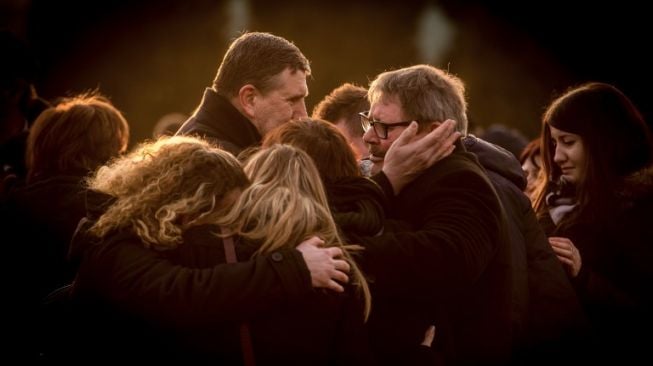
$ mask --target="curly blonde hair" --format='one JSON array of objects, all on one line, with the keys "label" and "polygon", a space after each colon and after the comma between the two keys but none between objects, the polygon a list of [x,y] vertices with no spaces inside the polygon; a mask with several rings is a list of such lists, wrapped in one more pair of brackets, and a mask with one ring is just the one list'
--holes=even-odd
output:
[{"label": "curly blonde hair", "polygon": [[114,230],[123,229],[131,229],[140,237],[146,247],[153,247],[157,249],[172,249],[182,242],[181,234],[189,227],[214,220],[226,211],[220,205],[222,199],[234,190],[246,187],[248,182],[240,164],[233,155],[216,147],[205,141],[193,137],[175,136],[163,137],[156,141],[142,144],[129,154],[115,160],[108,165],[100,168],[87,182],[89,188],[115,197],[115,201],[89,230],[91,234],[101,237]]},{"label": "curly blonde hair", "polygon": [[371,306],[371,297],[366,280],[347,250],[360,250],[361,246],[348,246],[343,244],[329,207],[321,178],[315,165],[307,153],[293,146],[276,144],[260,150],[249,157],[244,169],[252,183],[244,190],[236,204],[232,208],[219,222],[222,226],[230,228],[233,233],[260,245],[255,255],[268,253],[283,247],[295,247],[311,236],[316,235],[323,239],[327,247],[335,246],[340,247],[351,266],[354,279],[353,283],[362,291],[365,302],[365,315],[367,319]]}]

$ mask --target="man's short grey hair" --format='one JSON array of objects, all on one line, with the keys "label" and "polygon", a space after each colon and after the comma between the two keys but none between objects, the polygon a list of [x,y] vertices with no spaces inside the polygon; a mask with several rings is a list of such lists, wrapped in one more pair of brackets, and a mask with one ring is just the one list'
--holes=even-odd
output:
[{"label": "man's short grey hair", "polygon": [[448,119],[456,120],[456,130],[466,135],[468,122],[466,113],[467,107],[464,84],[459,78],[433,66],[427,65],[417,65],[400,69],[381,73],[371,82],[368,92],[370,103],[374,103],[383,97],[396,97],[400,103],[406,118],[423,122],[443,122]]}]

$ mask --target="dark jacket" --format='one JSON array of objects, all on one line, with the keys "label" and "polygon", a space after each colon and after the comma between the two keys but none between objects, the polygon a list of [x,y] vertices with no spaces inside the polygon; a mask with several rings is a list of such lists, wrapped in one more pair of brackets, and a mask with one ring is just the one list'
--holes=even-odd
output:
[{"label": "dark jacket", "polygon": [[236,156],[243,150],[260,144],[262,138],[255,126],[232,105],[227,99],[222,96],[218,95],[214,89],[207,88],[204,93],[201,103],[194,113],[180,128],[176,134],[179,135],[197,135],[215,143],[222,148],[230,152]]},{"label": "dark jacket", "polygon": [[40,299],[56,288],[72,281],[76,270],[67,260],[69,244],[79,220],[85,216],[85,206],[84,189],[82,184],[83,174],[45,178],[14,189],[0,211],[1,221],[6,227],[5,234],[14,240],[9,249],[16,252],[13,258],[28,259],[33,263],[34,269],[20,278],[24,280],[33,279],[32,288],[36,297]]},{"label": "dark jacket", "polygon": [[84,196],[81,182],[82,174],[77,175],[58,176],[36,181],[28,185],[15,188],[0,207],[0,223],[5,240],[3,241],[6,258],[3,268],[4,277],[9,280],[5,289],[12,299],[6,305],[8,314],[12,314],[7,323],[10,328],[12,346],[7,348],[36,360],[38,352],[36,339],[40,328],[39,315],[40,305],[44,297],[57,288],[73,280],[77,267],[66,259],[69,243],[78,222],[85,214]]},{"label": "dark jacket", "polygon": [[384,221],[384,207],[386,203],[386,198],[381,188],[373,181],[367,178],[357,177],[343,177],[335,179],[327,179],[324,183],[326,193],[334,219],[338,226],[345,235],[352,233],[357,235],[372,236],[378,234],[382,231]]},{"label": "dark jacket", "polygon": [[[504,214],[494,189],[474,157],[459,144],[453,153],[426,171],[391,200],[387,216],[407,222],[410,230],[399,232],[384,232],[382,236],[359,238],[366,248],[360,261],[371,282],[374,307],[369,324],[373,351],[382,364],[401,364],[404,355],[421,342],[428,325],[436,325],[435,351],[444,353],[447,364],[490,364],[504,362],[509,358],[511,343],[511,262],[509,248],[503,236]],[[386,177],[381,173],[374,178],[391,197],[393,192]]]},{"label": "dark jacket", "polygon": [[581,336],[586,327],[585,318],[574,290],[562,266],[553,251],[542,228],[538,222],[530,201],[523,192],[526,185],[526,178],[519,162],[509,151],[471,135],[462,139],[468,151],[476,155],[497,192],[508,219],[507,224],[514,270],[513,283],[513,329],[516,361],[531,364],[549,362],[560,357],[562,351],[568,356],[575,346],[574,341]]},{"label": "dark jacket", "polygon": [[255,248],[236,241],[237,254],[241,262],[226,265],[222,240],[212,234],[215,227],[204,226],[189,230],[184,235],[184,242],[177,249],[164,251],[145,248],[140,239],[130,232],[114,233],[100,243],[78,234],[73,243],[73,253],[82,255],[80,269],[72,291],[73,305],[77,311],[82,341],[72,359],[90,357],[101,354],[112,360],[133,359],[168,362],[175,360],[187,362],[232,365],[242,364],[238,327],[244,320],[249,323],[257,365],[292,364],[366,364],[365,334],[363,326],[362,303],[350,287],[344,295],[311,289],[310,276],[300,253],[294,249],[284,249],[248,260]]},{"label": "dark jacket", "polygon": [[543,224],[549,231],[549,236],[558,236],[570,238],[581,254],[582,264],[579,274],[572,282],[592,325],[594,360],[618,360],[623,363],[634,363],[642,357],[650,358],[650,346],[653,341],[650,330],[653,326],[653,292],[650,287],[653,282],[653,226],[650,221],[653,210],[653,167],[635,173],[625,179],[622,185],[616,188],[612,196],[602,198],[613,203],[614,211],[609,219],[591,222],[582,218],[567,228],[555,228],[547,215],[541,219]]}]

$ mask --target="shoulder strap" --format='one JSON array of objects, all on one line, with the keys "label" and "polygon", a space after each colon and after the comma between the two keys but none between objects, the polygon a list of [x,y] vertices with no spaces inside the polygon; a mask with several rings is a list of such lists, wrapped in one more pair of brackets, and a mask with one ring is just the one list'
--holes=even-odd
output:
[{"label": "shoulder strap", "polygon": [[[238,262],[235,250],[235,248],[233,240],[233,236],[229,235],[231,236],[223,237],[222,239],[227,263],[234,263]],[[223,227],[222,229],[221,227],[221,233],[225,236],[226,232]]]},{"label": "shoulder strap", "polygon": [[[245,366],[255,366],[255,361],[253,347],[249,328],[247,323],[242,323],[240,326],[240,337],[244,363]],[[238,262],[232,235],[222,238],[227,263],[234,263]],[[221,227],[221,232],[224,236],[227,234],[224,228]]]}]

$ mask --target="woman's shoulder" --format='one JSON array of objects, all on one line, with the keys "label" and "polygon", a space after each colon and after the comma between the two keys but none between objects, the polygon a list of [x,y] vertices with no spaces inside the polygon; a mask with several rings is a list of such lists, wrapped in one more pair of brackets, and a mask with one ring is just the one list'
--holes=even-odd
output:
[{"label": "woman's shoulder", "polygon": [[635,204],[646,205],[653,205],[653,165],[640,170],[626,177],[617,189],[616,193],[618,200],[627,204],[627,206]]}]

